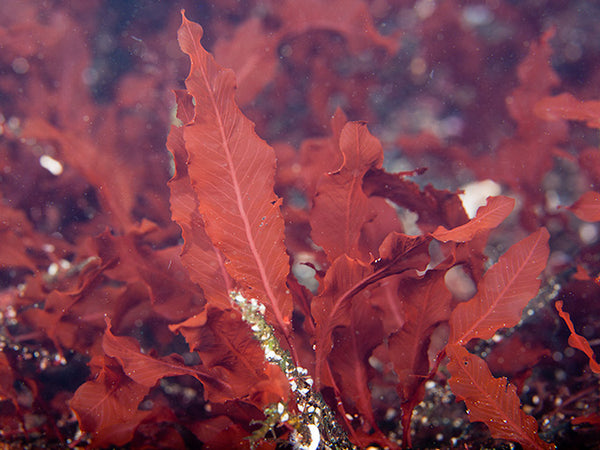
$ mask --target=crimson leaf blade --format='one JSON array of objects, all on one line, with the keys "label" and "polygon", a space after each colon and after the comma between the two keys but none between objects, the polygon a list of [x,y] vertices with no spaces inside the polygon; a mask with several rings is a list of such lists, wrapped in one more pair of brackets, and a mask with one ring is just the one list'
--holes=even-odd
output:
[{"label": "crimson leaf blade", "polygon": [[473,338],[490,339],[498,329],[512,327],[519,322],[523,310],[531,298],[537,294],[540,284],[539,275],[545,267],[549,254],[548,240],[549,234],[545,227],[541,229],[514,245],[503,255],[499,259],[497,263],[488,270],[479,284],[477,294],[469,301],[458,305],[451,315],[450,324],[451,330],[449,343],[465,344]]},{"label": "crimson leaf blade", "polygon": [[447,367],[452,376],[448,381],[454,394],[466,403],[471,421],[482,421],[488,426],[493,437],[497,439],[504,439],[517,442],[522,445],[525,450],[549,450],[555,447],[543,441],[537,434],[537,424],[534,418],[522,411],[520,407],[520,401],[514,385],[508,384],[506,378],[494,378],[484,360],[468,352],[464,347],[457,345],[449,345],[446,351],[451,360]]},{"label": "crimson leaf blade", "polygon": [[286,330],[293,305],[285,281],[290,268],[284,244],[284,223],[280,210],[281,201],[273,191],[276,159],[273,149],[256,135],[253,124],[241,112],[235,102],[235,77],[232,71],[219,66],[200,44],[203,31],[199,25],[189,21],[184,17],[178,33],[178,39],[182,50],[191,58],[191,70],[186,82],[187,90],[195,99],[194,121],[184,128],[184,141],[189,154],[189,174],[194,190],[198,196],[198,208],[205,222],[206,231],[213,243],[227,258],[227,270],[241,287],[247,297],[255,297],[267,306],[267,315],[274,319],[279,328]]}]

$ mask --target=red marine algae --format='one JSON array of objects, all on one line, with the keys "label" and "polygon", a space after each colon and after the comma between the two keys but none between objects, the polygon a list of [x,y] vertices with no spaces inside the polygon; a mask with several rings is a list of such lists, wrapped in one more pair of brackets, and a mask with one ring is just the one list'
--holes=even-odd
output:
[{"label": "red marine algae", "polygon": [[[11,448],[55,447],[208,448],[507,448],[512,444],[525,449],[594,448],[600,445],[598,401],[598,197],[598,58],[591,43],[597,31],[587,20],[600,15],[595,6],[517,5],[507,2],[324,2],[220,1],[205,5],[180,3],[189,13],[179,17],[171,5],[135,2],[135,9],[99,1],[85,6],[8,1],[0,9],[1,162],[0,343],[0,437]],[[495,191],[473,204],[470,186],[492,179]]]}]

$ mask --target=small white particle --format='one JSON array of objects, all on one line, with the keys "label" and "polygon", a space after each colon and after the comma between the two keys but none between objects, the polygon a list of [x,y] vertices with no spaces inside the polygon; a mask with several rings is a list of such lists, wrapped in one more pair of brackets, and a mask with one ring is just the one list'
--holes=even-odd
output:
[{"label": "small white particle", "polygon": [[51,173],[56,176],[60,175],[63,171],[63,167],[61,163],[53,158],[47,155],[42,155],[39,160],[40,165]]},{"label": "small white particle", "polygon": [[265,349],[265,357],[268,361],[273,362],[277,362],[281,360],[282,358],[276,353],[273,350],[269,349]]},{"label": "small white particle", "polygon": [[308,394],[309,390],[310,389],[304,388],[299,388],[298,391],[300,395],[305,396]]},{"label": "small white particle", "polygon": [[48,267],[47,271],[48,275],[53,276],[55,276],[58,272],[59,267],[57,263],[51,263]]},{"label": "small white particle", "polygon": [[307,426],[310,432],[311,436],[311,440],[310,444],[307,448],[307,450],[317,450],[318,447],[320,442],[320,434],[319,430],[317,426],[312,424],[310,424]]}]

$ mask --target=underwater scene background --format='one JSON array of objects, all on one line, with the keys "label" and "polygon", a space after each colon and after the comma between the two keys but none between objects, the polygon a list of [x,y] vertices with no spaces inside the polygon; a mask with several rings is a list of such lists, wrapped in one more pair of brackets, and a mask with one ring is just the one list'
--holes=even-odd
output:
[{"label": "underwater scene background", "polygon": [[381,0],[55,1],[3,0],[0,7],[0,438],[3,448],[236,448],[295,449],[342,448],[600,449],[600,148],[600,5],[590,1],[510,0]]}]

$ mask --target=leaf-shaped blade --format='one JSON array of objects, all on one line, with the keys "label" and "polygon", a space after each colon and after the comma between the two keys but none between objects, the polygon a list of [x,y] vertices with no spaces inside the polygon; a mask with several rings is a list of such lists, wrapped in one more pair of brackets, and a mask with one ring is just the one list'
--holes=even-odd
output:
[{"label": "leaf-shaped blade", "polygon": [[467,223],[458,227],[448,230],[442,226],[438,227],[433,234],[433,237],[438,240],[444,242],[452,241],[457,242],[466,242],[472,239],[476,233],[482,230],[492,229],[498,226],[512,211],[515,204],[515,200],[511,198],[502,196],[488,198],[485,206],[479,208],[475,217]]},{"label": "leaf-shaped blade", "polygon": [[426,376],[429,370],[429,359],[427,353],[432,332],[437,324],[448,320],[451,295],[444,283],[444,272],[434,271],[429,271],[423,279],[417,281],[412,279],[402,280],[399,286],[398,293],[399,301],[403,307],[406,322],[403,328],[389,337],[389,346],[390,360],[398,377],[398,383],[397,390],[401,393],[403,402],[409,402],[416,394],[418,389],[426,380]]},{"label": "leaf-shaped blade", "polygon": [[589,191],[585,193],[572,205],[568,209],[576,215],[580,219],[587,222],[595,222],[600,221],[600,193],[593,191]]},{"label": "leaf-shaped blade", "polygon": [[[181,227],[184,240],[184,245],[181,254],[181,261],[188,272],[191,280],[201,286],[208,303],[226,309],[230,306],[230,300],[229,293],[232,289],[232,282],[224,267],[223,254],[215,248],[210,238],[206,235],[205,226],[198,210],[198,198],[191,184],[188,172],[187,163],[189,156],[185,146],[183,128],[172,127],[167,140],[167,147],[173,155],[175,166],[175,174],[169,182],[171,213],[172,219]],[[189,123],[193,121],[193,110],[192,97],[184,91],[175,91],[178,107],[178,118],[184,123]]]},{"label": "leaf-shaped blade", "polygon": [[98,448],[107,447],[111,445],[122,446],[131,440],[138,425],[149,415],[150,411],[138,411],[138,406],[151,388],[139,384],[124,375],[118,366],[108,358],[104,358],[104,363],[95,379],[85,383],[78,388],[69,404],[76,416],[82,431],[92,434],[93,438],[92,445]]},{"label": "leaf-shaped blade", "polygon": [[563,310],[563,301],[556,301],[555,307],[561,317],[567,325],[571,333],[568,339],[568,342],[571,347],[576,348],[584,352],[589,359],[589,364],[592,371],[597,374],[600,374],[600,364],[596,361],[595,356],[590,344],[587,339],[576,332],[572,320],[571,322],[570,314]]},{"label": "leaf-shaped blade", "polygon": [[[336,259],[326,275],[324,281],[325,290],[318,296],[314,298],[311,305],[311,312],[316,323],[316,375],[317,383],[320,382],[320,370],[332,347],[332,332],[336,326],[349,326],[351,319],[351,301],[354,295],[353,289],[371,273],[371,268],[358,260],[343,255]],[[366,296],[360,292],[359,296]]]},{"label": "leaf-shaped blade", "polygon": [[291,314],[292,304],[285,282],[290,267],[284,244],[284,222],[279,208],[281,201],[273,191],[276,160],[273,149],[256,135],[253,124],[241,112],[235,102],[235,77],[233,72],[217,65],[212,56],[203,49],[200,43],[203,31],[199,25],[188,21],[183,15],[183,22],[177,35],[181,48],[191,58],[191,70],[186,82],[187,90],[195,99],[194,122],[184,128],[184,138],[189,157],[188,169],[193,188],[198,197],[198,208],[204,219],[207,233],[216,247],[220,249],[228,260],[228,272],[240,285],[248,298],[255,297],[268,307],[267,315],[274,317],[279,328],[284,329]]},{"label": "leaf-shaped blade", "polygon": [[402,308],[405,322],[401,329],[389,337],[387,351],[397,377],[397,384],[396,389],[400,396],[402,413],[401,422],[404,429],[403,438],[406,442],[410,442],[410,423],[414,408],[422,401],[424,394],[423,384],[428,380],[427,374],[430,370],[430,363],[428,352],[432,350],[430,345],[432,335],[438,323],[447,321],[449,317],[451,295],[445,285],[444,278],[445,271],[431,270],[420,280],[408,279],[402,280],[398,287],[397,301]]},{"label": "leaf-shaped blade", "polygon": [[333,333],[334,346],[329,358],[336,383],[341,392],[346,405],[356,408],[364,418],[373,428],[378,429],[373,412],[372,397],[369,387],[369,381],[368,360],[374,348],[381,343],[384,337],[381,322],[374,309],[366,302],[353,302],[350,313],[350,326],[337,328]]},{"label": "leaf-shaped blade", "polygon": [[554,449],[554,446],[541,440],[537,433],[537,423],[534,418],[524,413],[520,407],[520,401],[514,385],[508,384],[506,378],[494,378],[488,368],[484,360],[468,352],[464,347],[457,345],[450,345],[445,348],[450,360],[447,367],[451,375],[449,383],[454,394],[461,399],[465,401],[471,421],[482,421],[488,426],[493,437],[497,439],[504,439],[517,442],[526,450]]},{"label": "leaf-shaped blade", "polygon": [[334,261],[338,257],[344,253],[353,258],[360,258],[359,240],[362,227],[372,216],[369,211],[369,200],[362,189],[362,180],[366,172],[371,168],[380,168],[383,160],[383,153],[381,145],[377,139],[370,134],[365,124],[357,122],[350,122],[345,125],[340,136],[340,147],[343,157],[343,164],[337,171],[324,175],[319,184],[310,219],[312,230],[311,234],[314,241],[324,249],[330,261]]},{"label": "leaf-shaped blade", "polygon": [[540,283],[538,277],[545,267],[549,254],[549,248],[548,244],[549,234],[544,227],[536,232],[514,245],[503,255],[499,259],[497,263],[488,270],[478,285],[478,292],[472,299],[467,302],[459,304],[453,312],[450,321],[450,343],[465,344],[473,338],[490,339],[498,329],[511,327],[517,324],[521,317],[522,311],[529,301],[537,294]]},{"label": "leaf-shaped blade", "polygon": [[222,380],[222,374],[213,374],[201,367],[195,366],[188,366],[174,357],[157,358],[141,353],[138,342],[133,338],[113,335],[110,329],[110,321],[107,321],[107,327],[103,339],[103,349],[106,354],[118,360],[126,375],[140,385],[152,388],[161,378],[169,376],[189,375],[201,381],[206,389],[207,397],[214,401],[223,401],[230,400],[236,397],[238,393],[233,392],[232,387],[226,382]]},{"label": "leaf-shaped blade", "polygon": [[214,308],[209,308],[209,310],[180,324],[168,326],[171,331],[182,333],[190,349],[197,352],[202,360],[203,366],[210,369],[223,368],[230,374],[231,378],[239,379],[247,382],[247,388],[259,382],[264,375],[265,366],[264,353],[257,341],[252,337],[252,333],[239,316]]},{"label": "leaf-shaped blade", "polygon": [[[365,176],[363,182],[363,188],[368,197],[379,196],[390,200],[398,205],[418,214],[418,226],[424,232],[429,232],[435,229],[438,225],[442,224],[452,228],[466,223],[468,218],[458,194],[445,190],[437,190],[430,183],[422,189],[413,181],[405,179],[406,174],[392,174],[385,171],[372,169]],[[417,174],[424,173],[417,170]]]},{"label": "leaf-shaped blade", "polygon": [[540,117],[546,120],[553,120],[564,119],[578,121],[584,121],[588,127],[595,128],[600,128],[600,101],[596,100],[582,101],[579,100],[569,93],[563,93],[553,97],[546,97],[540,100],[535,106],[534,112]]}]

